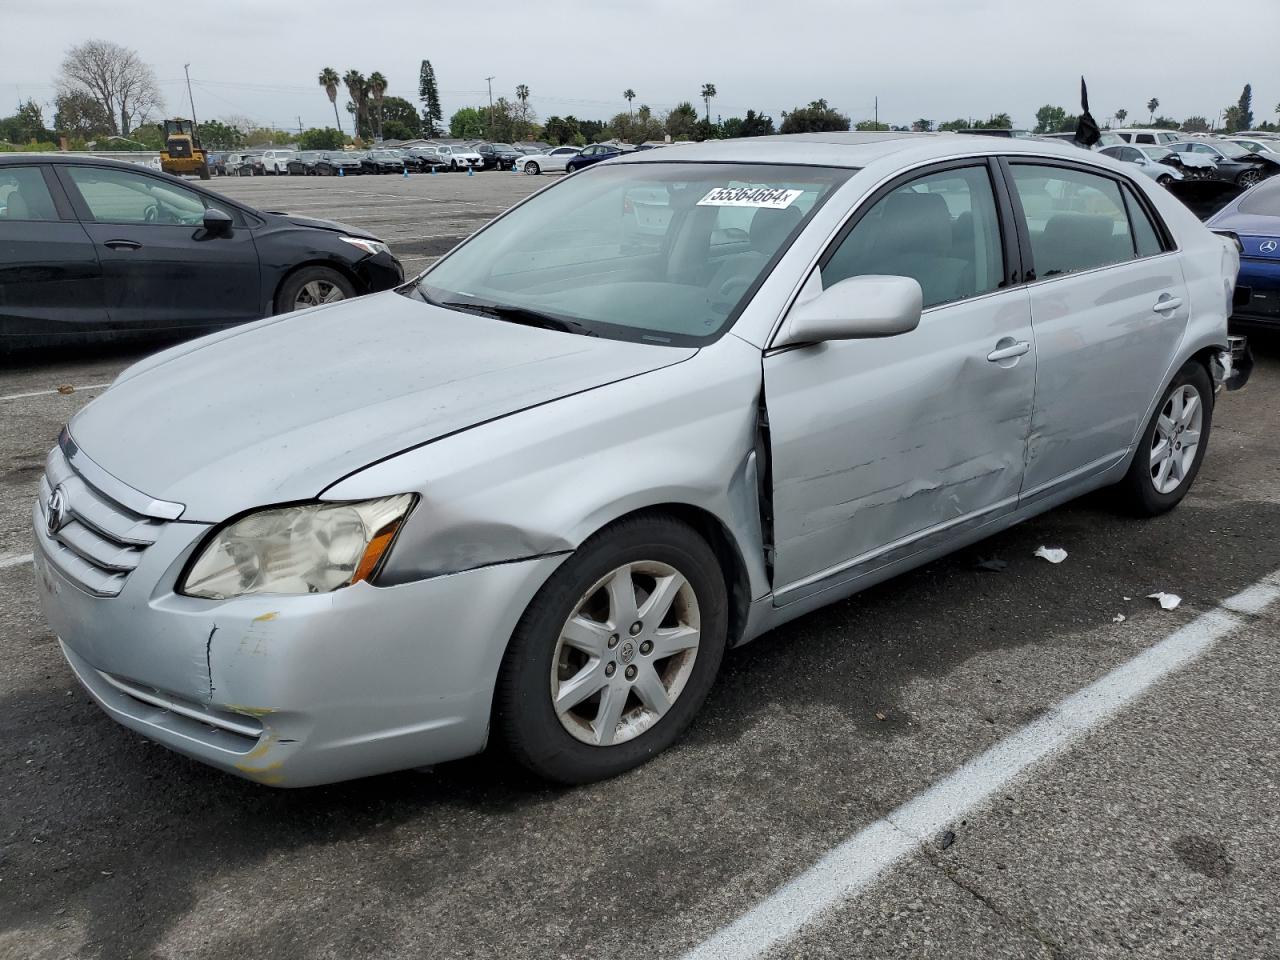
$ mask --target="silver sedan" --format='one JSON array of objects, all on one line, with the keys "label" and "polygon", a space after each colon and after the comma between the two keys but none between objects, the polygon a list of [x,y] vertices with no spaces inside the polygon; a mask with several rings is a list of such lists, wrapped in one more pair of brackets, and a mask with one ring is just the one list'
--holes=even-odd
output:
[{"label": "silver sedan", "polygon": [[530,197],[399,290],[263,320],[167,350],[135,365],[71,420],[52,451],[33,513],[38,594],[71,668],[106,713],[151,740],[262,784],[302,786],[445,761],[500,741],[518,762],[554,781],[585,782],[633,768],[676,741],[704,702],[726,652],[791,619],[1103,486],[1147,517],[1174,508],[1194,481],[1209,442],[1216,388],[1243,382],[1226,331],[1239,254],[1134,168],[1067,146],[1009,139],[887,134],[819,134],[670,147],[600,164]]},{"label": "silver sedan", "polygon": [[529,175],[535,175],[545,172],[565,172],[568,161],[579,154],[582,148],[570,146],[560,146],[546,153],[529,155],[517,159],[513,168]]}]

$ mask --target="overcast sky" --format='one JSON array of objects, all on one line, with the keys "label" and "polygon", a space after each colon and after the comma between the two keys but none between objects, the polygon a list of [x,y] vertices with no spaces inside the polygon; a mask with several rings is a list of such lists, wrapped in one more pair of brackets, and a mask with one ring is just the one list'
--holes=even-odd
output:
[{"label": "overcast sky", "polygon": [[1198,113],[1212,119],[1252,81],[1255,119],[1273,119],[1280,88],[1274,41],[1280,34],[1280,0],[1237,0],[1217,5],[1201,0],[792,0],[767,4],[736,0],[450,0],[356,0],[162,2],[149,0],[0,0],[0,116],[29,96],[45,106],[51,123],[55,72],[67,48],[89,39],[107,39],[133,48],[154,67],[171,114],[188,114],[182,64],[190,61],[197,118],[239,116],[284,127],[332,125],[332,109],[315,80],[321,68],[380,70],[390,79],[389,93],[416,101],[419,62],[425,57],[434,63],[446,118],[460,106],[487,103],[485,77],[492,75],[495,99],[527,83],[536,114],[605,119],[627,107],[620,93],[631,86],[641,102],[662,112],[684,98],[696,103],[703,82],[717,85],[712,115],[741,116],[749,107],[773,116],[821,96],[855,120],[870,119],[878,95],[880,120],[893,123],[1010,113],[1018,127],[1032,127],[1036,109],[1047,102],[1077,110],[1079,74],[1088,79],[1093,113],[1101,122],[1123,106],[1132,122],[1147,120],[1146,100],[1159,97],[1159,112],[1178,119]]}]

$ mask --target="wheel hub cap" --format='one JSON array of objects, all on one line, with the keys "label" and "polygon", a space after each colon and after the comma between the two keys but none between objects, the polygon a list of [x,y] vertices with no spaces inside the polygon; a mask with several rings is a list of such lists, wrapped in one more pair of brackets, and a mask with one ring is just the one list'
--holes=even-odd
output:
[{"label": "wheel hub cap", "polygon": [[1195,461],[1203,425],[1203,402],[1197,389],[1189,384],[1177,388],[1166,401],[1158,418],[1149,453],[1150,474],[1154,488],[1161,494],[1169,494],[1177,490],[1185,480]]}]

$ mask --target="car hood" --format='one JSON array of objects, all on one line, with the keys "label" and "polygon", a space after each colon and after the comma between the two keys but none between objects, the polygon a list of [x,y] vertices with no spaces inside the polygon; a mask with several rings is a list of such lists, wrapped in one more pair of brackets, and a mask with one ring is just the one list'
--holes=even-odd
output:
[{"label": "car hood", "polygon": [[1216,167],[1216,162],[1212,157],[1187,153],[1178,153],[1174,154],[1184,166],[1204,169]]},{"label": "car hood", "polygon": [[308,228],[322,229],[335,232],[373,239],[377,239],[365,229],[350,226],[341,222],[330,220],[297,216],[282,212],[276,212],[276,215],[284,218],[291,224]]},{"label": "car hood", "polygon": [[185,504],[184,520],[215,522],[256,506],[314,498],[336,481],[377,460],[525,409],[678,363],[694,355],[697,350],[618,341],[534,328],[430,306],[391,291],[275,318],[178,347],[137,364],[72,419],[68,430],[85,455],[113,476],[150,497]]}]

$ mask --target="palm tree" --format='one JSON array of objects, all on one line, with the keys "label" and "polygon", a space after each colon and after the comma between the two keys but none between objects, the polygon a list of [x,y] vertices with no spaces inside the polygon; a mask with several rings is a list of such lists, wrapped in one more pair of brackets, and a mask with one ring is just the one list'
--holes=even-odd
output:
[{"label": "palm tree", "polygon": [[1122,127],[1128,115],[1127,109],[1122,108],[1115,111],[1115,118]]},{"label": "palm tree", "polygon": [[516,88],[515,94],[520,104],[520,127],[519,134],[522,139],[528,135],[529,119],[529,115],[527,102],[530,96],[530,92],[529,87],[525,84],[519,84]]},{"label": "palm tree", "polygon": [[377,113],[377,137],[379,141],[383,138],[382,128],[382,110],[383,102],[388,83],[385,77],[379,72],[375,71],[368,77],[368,85]]},{"label": "palm tree", "polygon": [[1154,114],[1159,105],[1159,100],[1153,97],[1152,99],[1148,101],[1147,105],[1149,112],[1149,123],[1153,122]]},{"label": "palm tree", "polygon": [[709,108],[710,100],[717,95],[716,86],[712,83],[704,83],[700,95],[706,106],[706,119],[709,124]]},{"label": "palm tree", "polygon": [[629,112],[633,117],[632,108],[632,102],[635,98],[636,94],[634,90],[628,87],[623,94],[624,99],[628,100]]},{"label": "palm tree", "polygon": [[357,136],[362,136],[362,131],[367,129],[367,99],[369,90],[368,83],[360,72],[350,68],[342,77],[342,81],[346,88],[351,101],[351,106],[354,110]]},{"label": "palm tree", "polygon": [[336,99],[340,77],[332,67],[324,67],[319,75],[318,82],[325,90],[335,111],[335,121],[340,134],[342,131],[340,118],[336,104]]}]

